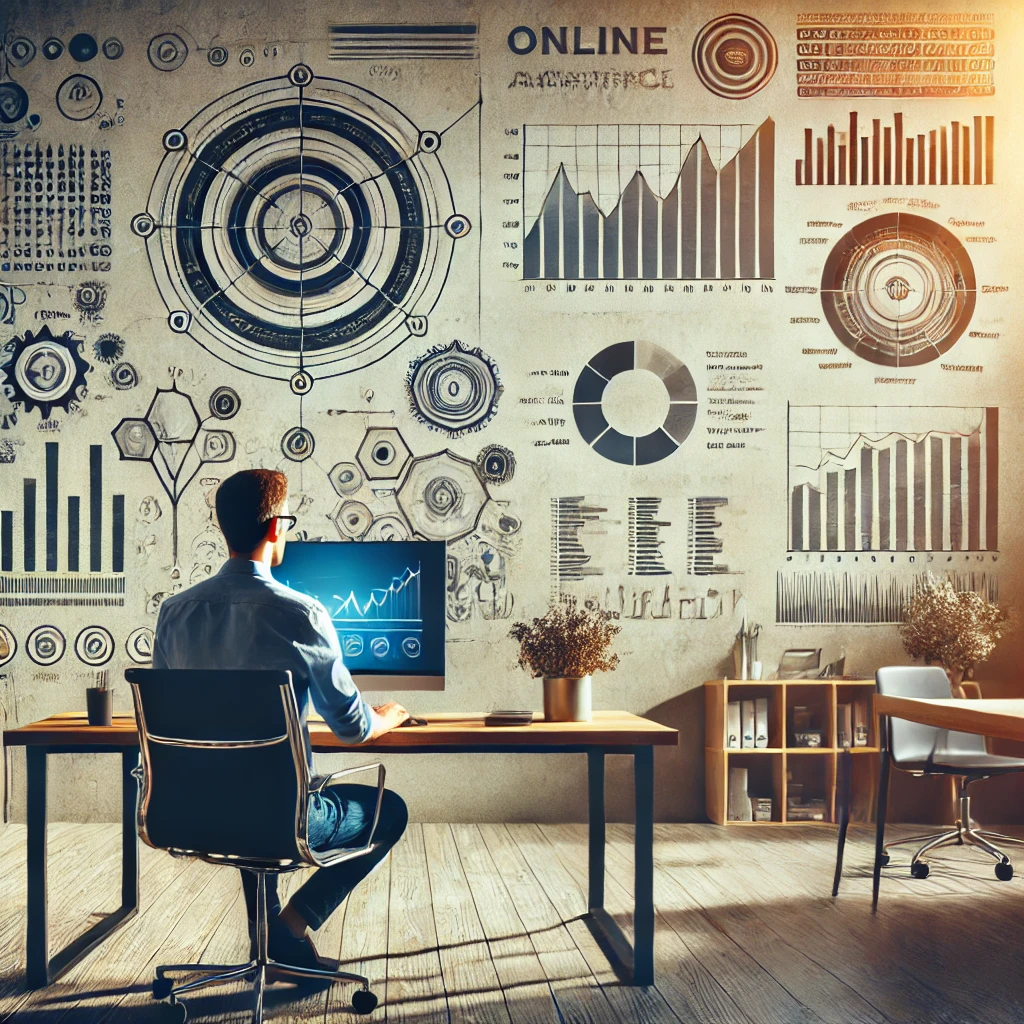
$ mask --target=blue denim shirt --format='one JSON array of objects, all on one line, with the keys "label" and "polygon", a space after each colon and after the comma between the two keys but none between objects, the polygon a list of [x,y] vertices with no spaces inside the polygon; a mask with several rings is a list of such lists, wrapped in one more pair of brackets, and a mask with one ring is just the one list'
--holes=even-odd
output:
[{"label": "blue denim shirt", "polygon": [[369,739],[372,729],[372,713],[343,663],[338,637],[328,613],[319,602],[278,583],[264,564],[240,558],[229,558],[216,575],[164,600],[160,608],[153,652],[154,669],[267,669],[290,670],[302,721],[306,720],[308,699],[341,741],[354,744]]}]

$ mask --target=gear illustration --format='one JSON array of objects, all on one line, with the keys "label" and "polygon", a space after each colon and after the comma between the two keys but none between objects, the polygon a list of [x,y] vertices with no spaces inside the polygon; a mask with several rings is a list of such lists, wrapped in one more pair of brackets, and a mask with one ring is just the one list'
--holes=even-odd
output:
[{"label": "gear illustration", "polygon": [[42,419],[49,419],[54,406],[59,406],[68,412],[73,402],[82,399],[86,385],[86,376],[92,368],[81,355],[82,341],[74,337],[70,331],[58,336],[53,335],[47,325],[37,333],[26,332],[24,336],[12,339],[4,348],[9,357],[0,370],[3,376],[0,382],[12,402],[20,404],[26,413],[38,407]]}]

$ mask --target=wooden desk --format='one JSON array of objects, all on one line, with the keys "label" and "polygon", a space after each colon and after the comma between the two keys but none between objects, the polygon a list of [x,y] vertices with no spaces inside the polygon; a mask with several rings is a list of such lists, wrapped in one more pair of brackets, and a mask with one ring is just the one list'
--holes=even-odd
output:
[{"label": "wooden desk", "polygon": [[873,907],[877,907],[882,863],[890,765],[888,749],[888,718],[893,717],[946,730],[974,733],[999,739],[1024,740],[1024,699],[932,699],[889,696],[875,693],[873,697],[873,709],[879,720],[881,756],[878,804],[876,823],[876,848],[873,875]]},{"label": "wooden desk", "polygon": [[[25,746],[27,769],[27,980],[30,988],[45,987],[69,969],[138,911],[138,840],[134,821],[138,786],[132,772],[138,765],[138,736],[134,716],[115,716],[111,727],[89,727],[84,713],[65,713],[4,733],[4,747]],[[595,712],[592,723],[548,723],[541,719],[526,727],[486,727],[481,713],[447,713],[427,715],[428,726],[396,729],[377,740],[355,746],[341,743],[316,716],[308,722],[312,749],[321,753],[585,753],[588,760],[589,856],[588,924],[625,979],[636,985],[651,985],[654,979],[653,836],[653,747],[678,743],[677,731],[623,711]],[[65,753],[116,753],[121,755],[122,805],[122,899],[120,908],[100,921],[55,956],[49,954],[46,871],[47,756]],[[633,756],[636,818],[635,850],[634,943],[632,947],[604,907],[605,851],[605,757],[608,753]]]}]

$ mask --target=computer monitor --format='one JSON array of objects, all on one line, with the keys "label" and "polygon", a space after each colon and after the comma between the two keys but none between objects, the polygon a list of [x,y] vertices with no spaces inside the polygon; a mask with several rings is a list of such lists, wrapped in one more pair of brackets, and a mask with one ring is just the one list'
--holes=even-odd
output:
[{"label": "computer monitor", "polygon": [[275,577],[286,586],[318,599],[325,606],[335,626],[346,666],[361,689],[392,690],[401,689],[444,690],[445,657],[446,551],[444,542],[318,542],[292,541],[287,544],[281,566],[275,572]]}]

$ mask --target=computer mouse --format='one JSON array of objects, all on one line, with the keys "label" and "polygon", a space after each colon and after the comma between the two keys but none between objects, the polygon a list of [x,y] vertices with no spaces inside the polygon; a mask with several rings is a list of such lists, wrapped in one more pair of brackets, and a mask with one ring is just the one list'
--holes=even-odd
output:
[{"label": "computer mouse", "polygon": [[412,716],[403,722],[400,727],[419,727],[428,725],[428,722],[425,718]]}]

